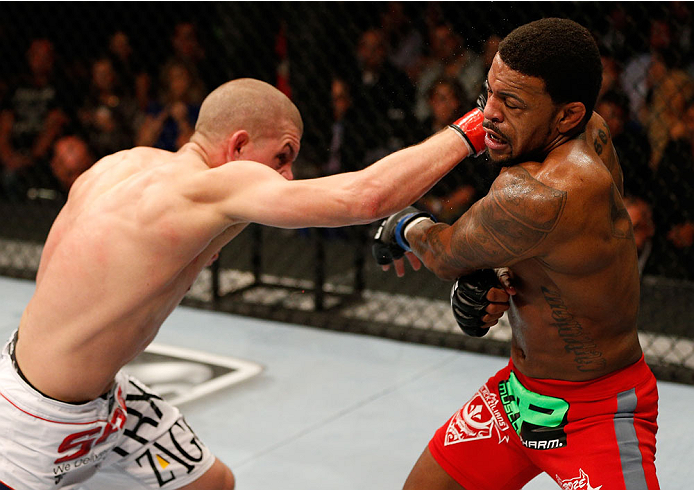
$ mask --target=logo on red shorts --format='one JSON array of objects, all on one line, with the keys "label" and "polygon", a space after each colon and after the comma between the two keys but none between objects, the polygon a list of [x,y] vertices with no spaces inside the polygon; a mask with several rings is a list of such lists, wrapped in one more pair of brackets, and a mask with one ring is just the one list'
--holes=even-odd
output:
[{"label": "logo on red shorts", "polygon": [[491,438],[495,429],[499,438],[499,442],[508,441],[508,435],[501,435],[510,428],[496,407],[499,402],[497,395],[491,392],[485,385],[476,393],[474,397],[463,406],[451,419],[446,432],[444,445],[450,445],[464,442]]},{"label": "logo on red shorts", "polygon": [[592,487],[588,475],[581,469],[579,469],[579,476],[574,478],[563,480],[557,475],[555,476],[556,480],[560,486],[564,490],[599,490],[603,487],[601,485],[597,487]]}]

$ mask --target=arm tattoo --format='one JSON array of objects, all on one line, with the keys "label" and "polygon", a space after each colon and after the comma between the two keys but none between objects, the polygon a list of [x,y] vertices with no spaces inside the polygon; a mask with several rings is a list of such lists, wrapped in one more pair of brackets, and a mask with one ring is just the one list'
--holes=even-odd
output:
[{"label": "arm tattoo", "polygon": [[576,368],[580,372],[599,371],[604,369],[606,362],[601,351],[597,350],[597,345],[590,335],[585,332],[582,326],[568,309],[563,299],[558,291],[553,291],[545,287],[540,288],[550,309],[553,322],[549,324],[556,328],[559,336],[563,340],[566,352],[573,354]]},{"label": "arm tattoo", "polygon": [[608,142],[609,129],[606,123],[603,123],[603,128],[598,129],[597,136],[594,141],[594,148],[597,154],[600,156],[602,155],[604,147]]},{"label": "arm tattoo", "polygon": [[615,148],[610,140],[611,136],[607,123],[603,122],[603,127],[597,130],[597,134],[593,142],[593,148],[608,170],[612,175],[613,179],[617,184],[619,190],[623,194],[623,176],[621,167],[619,163],[619,158]]},{"label": "arm tattoo", "polygon": [[567,193],[545,185],[534,178],[523,168],[517,167],[508,171],[494,182],[488,195],[477,203],[470,211],[470,218],[454,234],[452,246],[454,258],[457,259],[458,265],[475,268],[501,266],[526,253],[540,243],[555,227],[563,213]]}]

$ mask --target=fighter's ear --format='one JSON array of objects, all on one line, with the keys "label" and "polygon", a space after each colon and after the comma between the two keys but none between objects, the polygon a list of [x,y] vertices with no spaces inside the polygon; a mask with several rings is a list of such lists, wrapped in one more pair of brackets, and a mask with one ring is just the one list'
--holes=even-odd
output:
[{"label": "fighter's ear", "polygon": [[565,134],[571,132],[582,122],[586,112],[585,105],[581,102],[570,102],[563,105],[557,116],[557,128],[560,134]]},{"label": "fighter's ear", "polygon": [[227,140],[226,151],[226,161],[234,161],[243,159],[242,155],[244,148],[250,141],[250,136],[246,130],[238,130],[230,135]]}]

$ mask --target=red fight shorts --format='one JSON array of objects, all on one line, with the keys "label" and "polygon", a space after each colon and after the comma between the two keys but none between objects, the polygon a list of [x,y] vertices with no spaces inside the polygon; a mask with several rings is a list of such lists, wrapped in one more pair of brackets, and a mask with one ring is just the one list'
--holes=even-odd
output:
[{"label": "red fight shorts", "polygon": [[517,490],[544,470],[562,489],[659,490],[655,467],[658,392],[655,378],[642,357],[637,363],[605,376],[585,382],[575,382],[529,378],[514,370],[512,362],[494,376],[444,425],[437,431],[429,444],[429,450],[440,466],[463,487],[470,490]]}]

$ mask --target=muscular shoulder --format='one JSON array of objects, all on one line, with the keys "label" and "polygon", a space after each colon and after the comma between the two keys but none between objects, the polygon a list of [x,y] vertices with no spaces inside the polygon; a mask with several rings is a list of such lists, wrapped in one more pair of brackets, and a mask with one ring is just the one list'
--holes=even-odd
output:
[{"label": "muscular shoulder", "polygon": [[214,168],[205,168],[193,173],[189,176],[185,176],[182,182],[184,194],[193,201],[210,203],[229,200],[238,196],[248,200],[254,189],[265,188],[273,182],[281,184],[287,182],[281,175],[269,167],[260,163],[252,161],[233,161]]},{"label": "muscular shoulder", "polygon": [[[564,193],[564,205],[561,220],[558,221],[554,235],[555,245],[560,243],[581,245],[568,245],[575,252],[579,246],[584,254],[588,248],[592,250],[603,250],[601,244],[609,243],[613,237],[625,237],[628,233],[629,221],[621,201],[619,188],[603,161],[592,148],[584,140],[575,139],[565,145],[562,151],[554,153],[534,176],[545,185]],[[560,256],[562,248],[556,248]],[[556,259],[558,254],[549,254]],[[561,262],[566,263],[562,255]]]},{"label": "muscular shoulder", "polygon": [[578,202],[595,199],[606,194],[614,184],[613,179],[603,160],[597,154],[589,142],[582,138],[577,138],[567,142],[549,154],[542,163],[536,163],[522,164],[536,180],[548,187],[566,192],[567,202]]},{"label": "muscular shoulder", "polygon": [[505,169],[494,182],[487,198],[487,204],[484,208],[487,219],[498,221],[503,217],[516,223],[522,223],[524,227],[544,233],[559,241],[570,238],[582,229],[590,220],[593,215],[588,211],[598,206],[606,206],[610,198],[613,185],[610,175],[596,156],[581,141],[567,145],[558,152],[554,152],[542,162],[527,162]]},{"label": "muscular shoulder", "polygon": [[536,164],[531,163],[526,165],[519,165],[505,169],[500,174],[494,182],[488,196],[491,206],[486,207],[488,211],[493,210],[507,214],[515,220],[519,220],[532,228],[548,232],[553,229],[562,213],[566,202],[566,191],[543,182],[534,175]]},{"label": "muscular shoulder", "polygon": [[147,168],[161,165],[171,160],[172,154],[166,151],[152,148],[142,147],[138,147],[130,149],[124,150],[106,156],[97,161],[90,169],[84,173],[90,178],[101,177],[108,179],[118,179],[118,177],[138,172]]},{"label": "muscular shoulder", "polygon": [[472,267],[481,264],[496,266],[507,265],[538,255],[544,255],[546,241],[554,232],[563,215],[566,202],[566,192],[552,187],[542,182],[523,164],[504,169],[493,183],[488,194],[471,208],[455,226],[455,243],[457,257],[474,257]]},{"label": "muscular shoulder", "polygon": [[90,169],[83,173],[71,188],[67,203],[73,206],[87,206],[92,207],[101,205],[112,209],[116,209],[127,203],[136,203],[141,204],[143,198],[156,191],[157,183],[165,181],[172,172],[172,153],[162,150],[140,147],[128,150],[124,150],[105,157],[94,164]]}]

